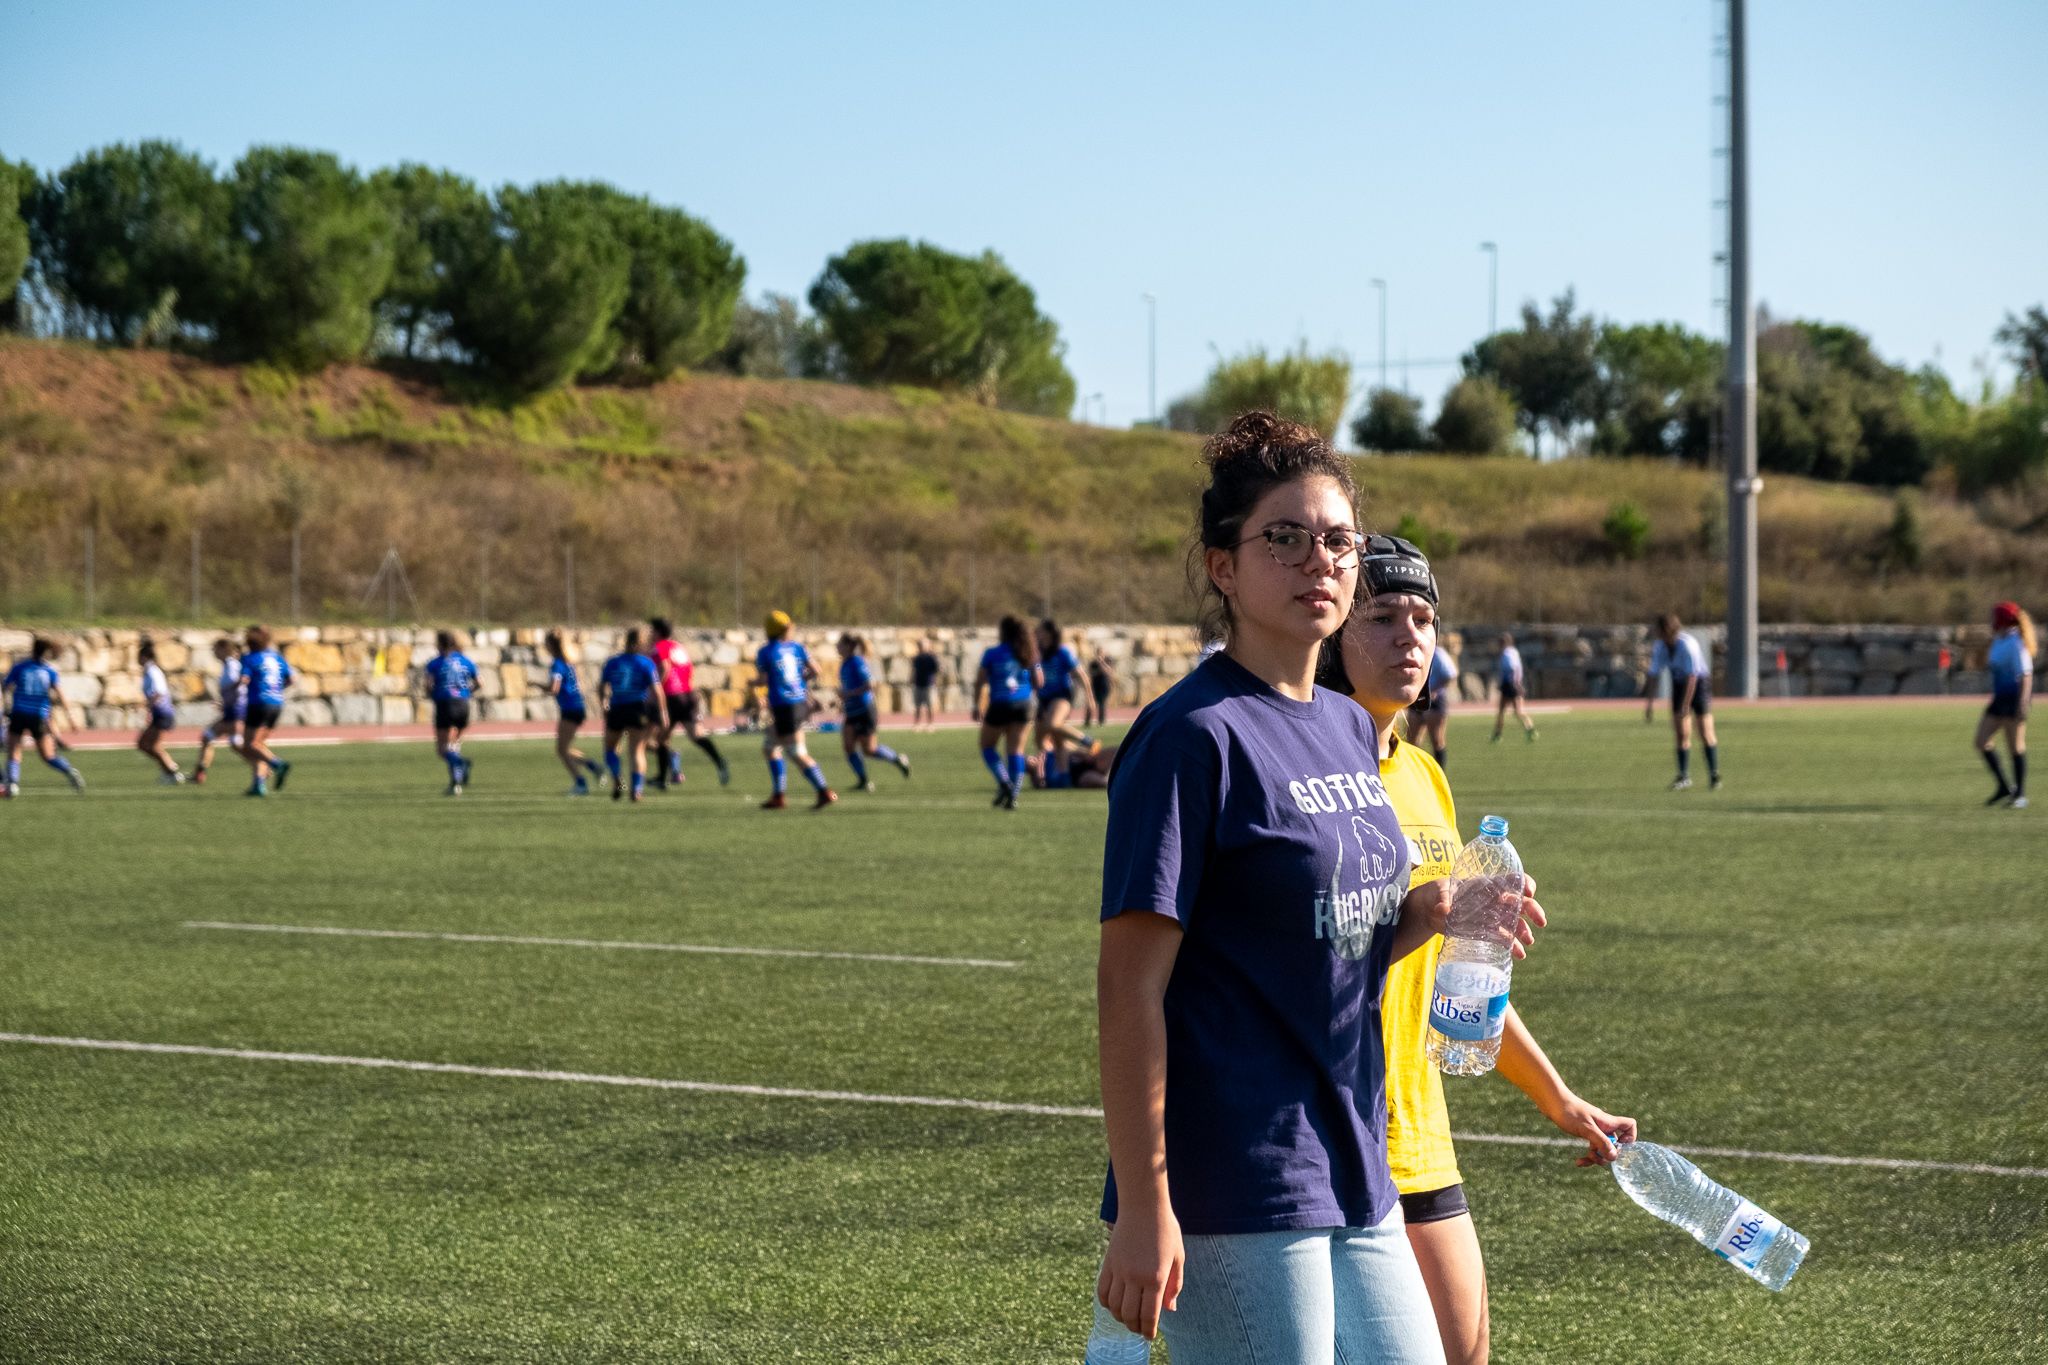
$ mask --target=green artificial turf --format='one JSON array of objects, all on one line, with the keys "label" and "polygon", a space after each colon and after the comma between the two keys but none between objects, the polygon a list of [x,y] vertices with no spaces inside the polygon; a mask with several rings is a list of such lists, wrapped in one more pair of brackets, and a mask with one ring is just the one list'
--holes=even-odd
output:
[{"label": "green artificial turf", "polygon": [[[1014,815],[995,811],[969,734],[891,735],[918,763],[824,813],[756,811],[766,775],[750,742],[726,740],[737,778],[723,791],[693,750],[688,787],[637,806],[561,799],[564,778],[541,744],[476,743],[470,794],[443,799],[444,772],[425,745],[304,748],[286,793],[244,802],[231,758],[208,789],[160,790],[134,753],[84,754],[85,799],[31,762],[25,799],[0,807],[0,1031],[1067,1106],[1095,1104],[1092,971],[1103,796],[1033,792]],[[1078,1361],[1099,1250],[1100,1123],[1076,1118],[3,1044],[0,1066],[0,1361]],[[1987,811],[1964,708],[1846,705],[1725,713],[1726,790],[1668,794],[1669,730],[1623,710],[1542,716],[1540,742],[1487,745],[1479,717],[1455,720],[1450,770],[1467,834],[1484,812],[1507,814],[1554,923],[1514,979],[1518,1007],[1579,1092],[1674,1144],[2048,1168],[2043,812]],[[2047,1357],[2048,1180],[1702,1156],[1704,1168],[1808,1234],[1814,1249],[1786,1294],[1770,1295],[1645,1213],[1565,1150],[1464,1143],[1459,1152],[1489,1262],[1496,1361],[2010,1360]],[[998,959],[1012,968],[243,933],[183,927],[194,919]],[[1544,1120],[1494,1076],[1447,1083],[1460,1131],[1541,1135]],[[832,736],[818,737],[830,774],[848,781]]]}]

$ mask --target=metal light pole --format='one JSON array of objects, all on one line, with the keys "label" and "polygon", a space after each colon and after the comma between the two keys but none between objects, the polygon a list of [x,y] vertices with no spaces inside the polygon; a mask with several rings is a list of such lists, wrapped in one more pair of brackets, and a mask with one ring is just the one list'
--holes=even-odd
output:
[{"label": "metal light pole", "polygon": [[1726,689],[1733,696],[1752,698],[1758,695],[1757,501],[1762,481],[1757,477],[1755,320],[1750,275],[1745,0],[1729,0],[1730,83],[1729,88],[1729,310],[1726,437],[1728,494],[1728,529]]},{"label": "metal light pole", "polygon": [[1387,318],[1387,282],[1382,278],[1374,278],[1370,282],[1378,294],[1379,326],[1379,388],[1384,391],[1388,386]]},{"label": "metal light pole", "polygon": [[1148,310],[1148,419],[1156,423],[1158,419],[1156,396],[1156,297],[1149,291],[1142,296]]},{"label": "metal light pole", "polygon": [[1497,299],[1498,253],[1496,242],[1486,241],[1479,244],[1479,249],[1488,254],[1490,259],[1489,282],[1489,311],[1488,336],[1493,335],[1497,329]]}]

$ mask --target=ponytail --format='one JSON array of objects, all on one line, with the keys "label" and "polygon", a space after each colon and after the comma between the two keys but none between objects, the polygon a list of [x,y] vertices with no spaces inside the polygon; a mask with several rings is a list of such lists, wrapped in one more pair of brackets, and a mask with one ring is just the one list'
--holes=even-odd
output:
[{"label": "ponytail", "polygon": [[2024,608],[2020,608],[2017,613],[2017,627],[2021,640],[2030,659],[2037,657],[2039,650],[2034,621]]}]

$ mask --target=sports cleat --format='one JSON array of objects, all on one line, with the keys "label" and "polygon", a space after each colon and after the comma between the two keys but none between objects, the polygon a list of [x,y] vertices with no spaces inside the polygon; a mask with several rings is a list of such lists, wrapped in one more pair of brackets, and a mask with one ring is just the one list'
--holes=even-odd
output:
[{"label": "sports cleat", "polygon": [[822,809],[837,802],[839,798],[836,792],[828,787],[818,792],[814,805],[814,809]]},{"label": "sports cleat", "polygon": [[911,759],[906,755],[899,754],[896,764],[903,777],[907,779],[911,776]]},{"label": "sports cleat", "polygon": [[1496,732],[1490,736],[1490,743],[1499,743],[1502,737],[1501,733]]},{"label": "sports cleat", "polygon": [[729,765],[721,763],[718,768],[718,778],[720,787],[724,787],[730,785],[731,775]]},{"label": "sports cleat", "polygon": [[2026,809],[2028,806],[2028,798],[2022,794],[2012,799],[2010,808],[2016,810]]},{"label": "sports cleat", "polygon": [[1668,790],[1676,791],[1687,790],[1692,787],[1692,780],[1687,776],[1683,776],[1674,779]]},{"label": "sports cleat", "polygon": [[762,803],[760,808],[764,810],[778,810],[787,809],[787,803],[786,794],[778,792],[774,794]]},{"label": "sports cleat", "polygon": [[624,793],[624,787],[622,782],[618,779],[614,779],[611,784],[611,794],[612,798],[615,802],[623,799]]},{"label": "sports cleat", "polygon": [[75,768],[68,770],[65,774],[69,783],[74,791],[80,794],[84,793],[86,789],[86,784],[82,775]]},{"label": "sports cleat", "polygon": [[630,803],[641,803],[644,799],[644,789],[637,788],[631,791],[629,799]]},{"label": "sports cleat", "polygon": [[8,782],[0,785],[0,799],[15,799],[19,794],[19,787],[17,783]]},{"label": "sports cleat", "polygon": [[2002,787],[1983,803],[1988,807],[1994,807],[2013,799],[2013,793],[2007,788]]},{"label": "sports cleat", "polygon": [[564,793],[565,798],[574,798],[587,797],[591,795],[588,785],[584,783],[578,783]]},{"label": "sports cleat", "polygon": [[164,786],[176,786],[181,785],[187,780],[182,772],[173,771],[160,774],[157,785]]},{"label": "sports cleat", "polygon": [[1006,783],[999,786],[992,802],[992,807],[998,809],[1005,808],[1006,802],[1010,794],[1010,787]]},{"label": "sports cleat", "polygon": [[870,778],[857,784],[855,790],[866,793],[871,793],[877,790],[875,783]]},{"label": "sports cleat", "polygon": [[281,761],[275,765],[275,785],[280,794],[288,780],[293,763]]},{"label": "sports cleat", "polygon": [[206,769],[200,768],[193,773],[191,780],[194,785],[204,785],[207,779],[208,774]]},{"label": "sports cleat", "polygon": [[267,798],[269,793],[265,782],[258,781],[251,786],[244,794],[247,798]]},{"label": "sports cleat", "polygon": [[1720,790],[1723,784],[1723,779],[1720,774],[1716,773],[1711,775],[1710,780],[1710,790]]},{"label": "sports cleat", "polygon": [[1531,743],[1536,742],[1538,735],[1538,731],[1533,727],[1525,730],[1525,739]]}]

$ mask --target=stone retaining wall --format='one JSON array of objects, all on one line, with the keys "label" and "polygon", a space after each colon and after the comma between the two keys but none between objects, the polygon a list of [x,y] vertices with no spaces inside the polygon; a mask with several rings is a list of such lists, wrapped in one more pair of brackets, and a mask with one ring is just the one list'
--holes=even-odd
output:
[{"label": "stone retaining wall", "polygon": [[[1762,689],[1766,695],[1888,695],[1986,692],[1986,626],[1775,626],[1762,630]],[[311,626],[279,629],[281,648],[297,673],[284,723],[304,725],[404,724],[431,720],[431,707],[423,701],[420,667],[435,651],[431,630]],[[1642,626],[1467,625],[1445,635],[1445,645],[1460,662],[1459,694],[1468,701],[1491,697],[1498,635],[1511,633],[1522,653],[1531,696],[1542,699],[1639,695],[1650,656],[1649,632]],[[146,720],[136,656],[142,631],[84,630],[54,634],[65,692],[91,728],[139,728]],[[556,710],[546,694],[547,659],[541,629],[492,628],[463,633],[465,651],[480,668],[477,716],[493,720],[551,720]],[[1067,632],[1085,662],[1100,650],[1116,671],[1115,705],[1148,703],[1194,666],[1199,644],[1186,626],[1091,626]],[[994,629],[865,628],[885,713],[911,710],[910,661],[921,638],[931,638],[942,661],[939,710],[965,711],[980,653],[995,641]],[[686,630],[679,635],[696,664],[696,684],[715,718],[742,710],[762,637],[753,631]],[[210,653],[215,631],[165,630],[150,633],[177,699],[179,725],[203,724],[217,713],[211,690],[219,671]],[[618,629],[566,631],[571,655],[594,701],[597,665],[618,646]],[[836,676],[838,627],[796,630],[820,666],[828,699]],[[1687,626],[1712,652],[1718,681],[1724,668],[1725,634],[1720,626]],[[32,633],[0,625],[0,661],[25,656]]]}]

